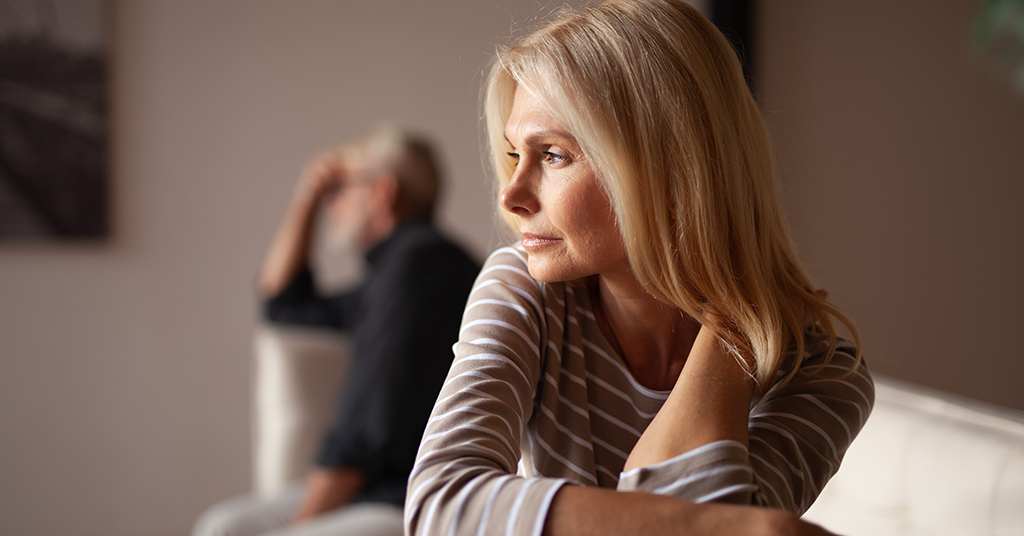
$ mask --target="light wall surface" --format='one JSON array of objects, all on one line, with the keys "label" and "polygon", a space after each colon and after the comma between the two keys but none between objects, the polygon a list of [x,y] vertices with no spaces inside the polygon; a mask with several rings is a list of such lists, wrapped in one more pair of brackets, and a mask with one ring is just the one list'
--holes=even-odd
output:
[{"label": "light wall surface", "polygon": [[861,327],[866,360],[879,373],[996,404],[1024,410],[1024,353],[1017,337],[1022,323],[1024,252],[1022,245],[1024,185],[1024,94],[1013,92],[1009,76],[972,48],[972,25],[983,2],[958,0],[937,3],[920,0],[895,2],[793,2],[762,1],[759,44],[762,105],[778,150],[784,199],[800,251],[818,286],[824,286]]}]

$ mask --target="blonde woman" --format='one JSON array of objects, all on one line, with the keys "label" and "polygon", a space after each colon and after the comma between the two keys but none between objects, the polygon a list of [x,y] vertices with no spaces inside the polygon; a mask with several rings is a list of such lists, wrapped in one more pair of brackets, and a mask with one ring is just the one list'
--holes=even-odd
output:
[{"label": "blonde woman", "polygon": [[[407,490],[404,519],[408,534],[826,534],[822,528],[798,520],[833,474],[873,407],[874,390],[854,325],[813,286],[799,264],[778,207],[769,139],[732,47],[710,22],[681,0],[619,0],[564,13],[509,48],[500,49],[486,84],[485,113],[502,214],[521,240],[493,252],[478,277],[466,307],[453,364],[425,431]],[[837,334],[837,321],[851,330],[853,343]]]}]

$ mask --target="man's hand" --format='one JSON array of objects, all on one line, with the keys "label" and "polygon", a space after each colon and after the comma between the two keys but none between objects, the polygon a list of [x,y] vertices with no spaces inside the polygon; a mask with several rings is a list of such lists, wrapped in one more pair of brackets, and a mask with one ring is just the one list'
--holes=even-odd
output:
[{"label": "man's hand", "polygon": [[308,477],[306,485],[305,496],[299,511],[293,519],[294,523],[302,522],[316,516],[339,508],[349,503],[351,499],[364,485],[364,478],[358,471],[346,468],[336,469],[317,469]]},{"label": "man's hand", "polygon": [[313,239],[313,226],[317,209],[321,203],[340,189],[346,180],[346,169],[340,151],[333,151],[318,156],[309,163],[296,184],[295,193],[267,254],[261,273],[259,286],[264,297],[274,296],[282,290],[302,263],[308,258],[310,245]]},{"label": "man's hand", "polygon": [[316,202],[335,194],[343,187],[347,176],[345,163],[339,151],[330,151],[317,156],[308,164],[300,177],[297,194],[303,201]]}]

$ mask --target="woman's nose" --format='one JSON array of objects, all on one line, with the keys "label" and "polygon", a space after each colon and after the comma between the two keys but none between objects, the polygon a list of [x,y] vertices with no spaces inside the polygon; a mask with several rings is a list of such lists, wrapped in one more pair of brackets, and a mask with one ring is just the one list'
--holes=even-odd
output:
[{"label": "woman's nose", "polygon": [[535,214],[540,208],[539,202],[532,189],[528,175],[517,170],[503,187],[500,194],[500,204],[503,209],[517,216],[523,217]]}]

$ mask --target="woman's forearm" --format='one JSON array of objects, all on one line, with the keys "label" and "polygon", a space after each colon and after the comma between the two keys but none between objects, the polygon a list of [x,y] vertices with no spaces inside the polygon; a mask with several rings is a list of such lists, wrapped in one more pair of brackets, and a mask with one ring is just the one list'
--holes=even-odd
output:
[{"label": "woman's forearm", "polygon": [[558,491],[547,515],[544,534],[551,536],[574,535],[597,535],[644,534],[648,535],[671,534],[694,534],[685,530],[696,522],[694,504],[666,496],[659,496],[636,492],[621,492],[593,487],[566,485]]},{"label": "woman's forearm", "polygon": [[666,460],[712,441],[729,439],[738,441],[746,445],[748,412],[754,386],[753,381],[732,357],[725,354],[713,331],[703,327],[695,341],[682,371],[668,398],[637,442],[625,464],[624,470],[646,466]]},{"label": "woman's forearm", "polygon": [[727,534],[750,535],[806,535],[821,536],[827,533],[812,525],[803,522],[794,514],[780,510],[756,507],[714,503],[694,503],[670,497],[636,492],[624,492],[585,486],[565,485],[557,492],[545,520],[544,534],[548,536],[645,534],[649,536],[670,535],[702,536]]}]

